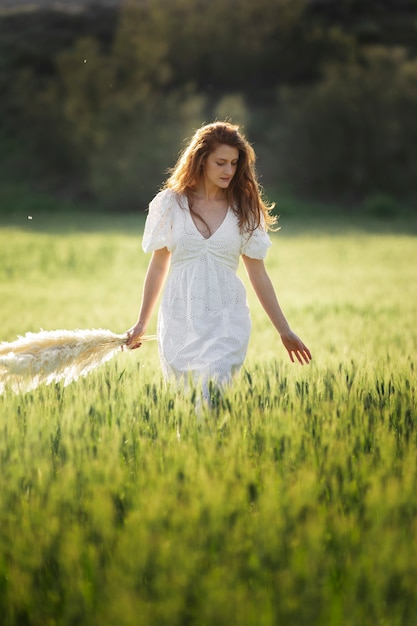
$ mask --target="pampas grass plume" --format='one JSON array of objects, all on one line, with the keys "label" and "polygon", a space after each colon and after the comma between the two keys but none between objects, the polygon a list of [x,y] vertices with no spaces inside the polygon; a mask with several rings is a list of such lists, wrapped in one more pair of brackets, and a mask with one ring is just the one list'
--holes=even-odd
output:
[{"label": "pampas grass plume", "polygon": [[[13,342],[9,343],[4,342],[0,343],[0,395],[9,386],[15,393],[33,390],[41,384],[56,383],[62,381],[66,385],[76,380],[81,376],[85,376],[91,371],[110,359],[126,345],[127,335],[120,335],[104,329],[92,329],[88,330],[67,330],[41,331],[37,333],[27,333]],[[155,336],[143,336],[140,341],[155,339]]]}]

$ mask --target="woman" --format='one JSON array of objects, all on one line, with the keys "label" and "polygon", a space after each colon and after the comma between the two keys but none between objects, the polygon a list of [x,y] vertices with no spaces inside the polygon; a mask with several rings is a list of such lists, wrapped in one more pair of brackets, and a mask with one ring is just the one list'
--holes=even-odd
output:
[{"label": "woman", "polygon": [[212,381],[221,386],[228,383],[241,366],[246,354],[251,327],[244,286],[236,274],[241,255],[251,283],[264,309],[270,318],[293,362],[309,363],[311,356],[309,349],[291,329],[281,309],[263,261],[271,244],[267,230],[275,221],[262,199],[255,172],[255,152],[235,125],[217,122],[199,128],[180,157],[163,189],[151,202],[143,236],[143,250],[153,252],[144,283],[142,301],[137,323],[128,331],[128,346],[133,349],[139,347],[166,278],[169,273],[158,317],[158,338],[161,363],[165,378],[186,379],[191,376],[194,381],[203,383],[204,396],[208,397],[208,382]]}]

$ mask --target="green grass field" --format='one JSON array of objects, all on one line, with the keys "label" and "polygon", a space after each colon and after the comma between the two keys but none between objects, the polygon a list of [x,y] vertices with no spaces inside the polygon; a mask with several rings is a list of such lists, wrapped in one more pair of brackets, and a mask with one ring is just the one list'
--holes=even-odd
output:
[{"label": "green grass field", "polygon": [[[417,473],[416,352],[417,254],[415,221],[360,222],[357,218],[284,218],[266,262],[287,317],[314,354],[311,366],[292,365],[249,287],[253,331],[245,368],[215,410],[196,420],[192,399],[164,386],[160,375],[156,344],[147,344],[135,352],[121,353],[102,368],[68,387],[47,386],[25,395],[4,394],[0,399],[0,621],[2,626],[186,626],[412,626],[417,624]],[[28,330],[103,327],[121,333],[135,322],[147,259],[140,247],[141,220],[137,217],[33,214],[31,221],[22,213],[4,222],[0,232],[1,341],[11,341]]]}]

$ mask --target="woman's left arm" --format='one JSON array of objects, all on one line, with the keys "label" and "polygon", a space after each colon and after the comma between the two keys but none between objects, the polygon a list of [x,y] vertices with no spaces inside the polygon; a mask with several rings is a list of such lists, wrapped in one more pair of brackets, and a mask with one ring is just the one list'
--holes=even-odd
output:
[{"label": "woman's left arm", "polygon": [[258,298],[262,306],[279,334],[292,362],[294,362],[294,356],[301,364],[308,363],[313,358],[307,346],[302,341],[291,329],[281,308],[276,295],[275,290],[265,267],[263,260],[255,259],[242,255],[242,258],[251,283]]}]

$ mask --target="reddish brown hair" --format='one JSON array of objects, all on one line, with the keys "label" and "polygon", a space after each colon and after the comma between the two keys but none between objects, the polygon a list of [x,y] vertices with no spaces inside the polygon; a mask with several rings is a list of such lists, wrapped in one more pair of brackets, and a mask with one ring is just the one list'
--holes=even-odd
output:
[{"label": "reddish brown hair", "polygon": [[252,231],[263,223],[266,229],[270,228],[276,221],[276,217],[270,214],[274,204],[268,206],[263,200],[261,189],[256,177],[255,164],[256,157],[254,150],[246,139],[239,131],[239,127],[227,122],[217,122],[200,127],[195,133],[182,153],[165,184],[165,188],[169,188],[180,194],[185,194],[190,200],[202,175],[204,164],[209,154],[221,145],[226,145],[237,149],[239,154],[236,172],[226,191],[226,196],[230,206],[237,216],[239,221],[239,226],[242,232]]}]

